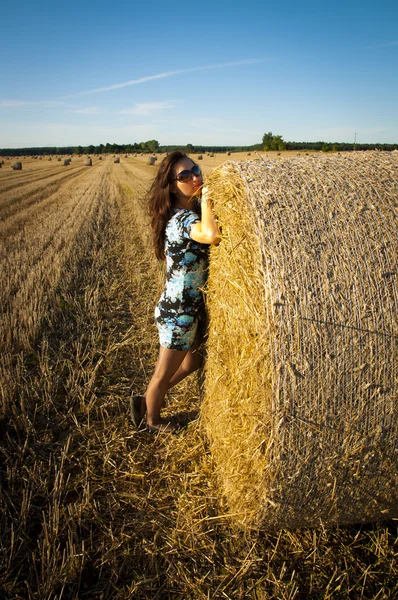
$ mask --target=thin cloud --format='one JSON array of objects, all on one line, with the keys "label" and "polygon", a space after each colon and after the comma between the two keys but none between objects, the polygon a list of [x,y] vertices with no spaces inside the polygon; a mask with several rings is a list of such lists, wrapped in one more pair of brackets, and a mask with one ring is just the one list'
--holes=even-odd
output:
[{"label": "thin cloud", "polygon": [[146,82],[192,72],[214,69],[219,69],[231,67],[265,62],[272,59],[245,59],[245,60],[204,66],[192,68],[169,71],[132,80],[103,87],[83,91],[65,96],[62,98],[70,98],[89,94],[106,92],[111,90],[118,89],[134,85],[138,85]]},{"label": "thin cloud", "polygon": [[391,47],[398,46],[398,40],[394,41],[392,41],[380,44],[368,46],[368,48],[378,48]]},{"label": "thin cloud", "polygon": [[92,107],[88,107],[76,109],[73,110],[74,113],[82,114],[86,114],[88,115],[92,114],[96,114],[99,112],[99,108],[94,106]]},{"label": "thin cloud", "polygon": [[75,104],[72,104],[57,100],[43,100],[37,101],[19,100],[10,99],[6,100],[0,100],[0,108],[15,108],[26,107],[30,108],[34,107],[53,108],[64,108],[71,109],[73,113],[92,114],[99,111],[98,107],[88,106],[90,107],[82,107]]},{"label": "thin cloud", "polygon": [[34,104],[38,104],[31,102],[27,101],[13,100],[2,100],[4,101],[0,101],[0,108],[13,108],[30,105]]},{"label": "thin cloud", "polygon": [[155,102],[137,103],[134,107],[125,109],[119,111],[119,114],[132,115],[146,116],[151,114],[154,112],[161,110],[174,108],[176,102],[169,102],[165,101],[163,102]]}]

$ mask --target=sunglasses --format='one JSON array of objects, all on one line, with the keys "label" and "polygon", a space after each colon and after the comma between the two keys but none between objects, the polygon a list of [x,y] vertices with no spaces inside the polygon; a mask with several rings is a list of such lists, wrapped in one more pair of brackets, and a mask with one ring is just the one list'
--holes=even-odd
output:
[{"label": "sunglasses", "polygon": [[193,179],[193,175],[197,177],[201,175],[201,170],[199,166],[195,165],[191,170],[184,170],[177,174],[177,175],[174,180],[176,180],[185,183],[190,181]]}]

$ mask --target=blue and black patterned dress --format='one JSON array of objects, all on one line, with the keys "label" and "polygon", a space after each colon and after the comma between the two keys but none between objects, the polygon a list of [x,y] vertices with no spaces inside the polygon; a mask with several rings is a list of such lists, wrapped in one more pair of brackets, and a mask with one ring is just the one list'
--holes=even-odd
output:
[{"label": "blue and black patterned dress", "polygon": [[165,234],[166,280],[165,287],[155,310],[155,318],[160,338],[160,345],[166,348],[183,351],[188,350],[194,345],[197,335],[199,323],[204,313],[204,298],[201,290],[206,282],[208,270],[209,245],[196,242],[190,236],[191,229],[194,224],[201,221],[199,215],[192,210],[174,208],[173,213],[167,224]]}]

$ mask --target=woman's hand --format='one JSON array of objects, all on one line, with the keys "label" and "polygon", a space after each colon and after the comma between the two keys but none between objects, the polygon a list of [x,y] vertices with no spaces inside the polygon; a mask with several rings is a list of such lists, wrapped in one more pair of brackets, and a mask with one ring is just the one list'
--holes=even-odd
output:
[{"label": "woman's hand", "polygon": [[209,199],[210,198],[209,191],[208,187],[205,184],[202,188],[201,193],[201,202],[205,202],[206,203]]},{"label": "woman's hand", "polygon": [[201,222],[193,224],[191,231],[191,238],[198,242],[206,244],[217,244],[220,240],[220,231],[212,209],[211,197],[207,186],[203,186],[202,190],[201,203],[202,207],[201,214]]}]

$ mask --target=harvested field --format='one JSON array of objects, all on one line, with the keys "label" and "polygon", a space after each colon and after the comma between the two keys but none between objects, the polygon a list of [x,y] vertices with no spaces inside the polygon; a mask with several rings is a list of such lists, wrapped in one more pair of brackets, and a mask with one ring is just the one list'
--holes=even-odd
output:
[{"label": "harvested field", "polygon": [[[165,414],[175,414],[187,427],[177,436],[156,437],[133,430],[126,415],[130,389],[142,389],[151,373],[158,346],[152,314],[161,282],[161,270],[151,254],[148,225],[140,203],[157,167],[146,165],[147,157],[123,158],[115,165],[112,157],[93,158],[93,167],[84,169],[84,158],[74,158],[67,168],[57,161],[22,160],[23,170],[15,173],[4,164],[0,172],[1,316],[0,411],[0,597],[12,599],[145,599],[150,598],[219,599],[396,598],[398,594],[397,573],[397,522],[392,520],[369,525],[266,532],[237,529],[218,487],[213,460],[199,414],[201,403],[199,381],[193,377],[170,394]],[[206,174],[227,156],[204,157],[201,166]]]}]

